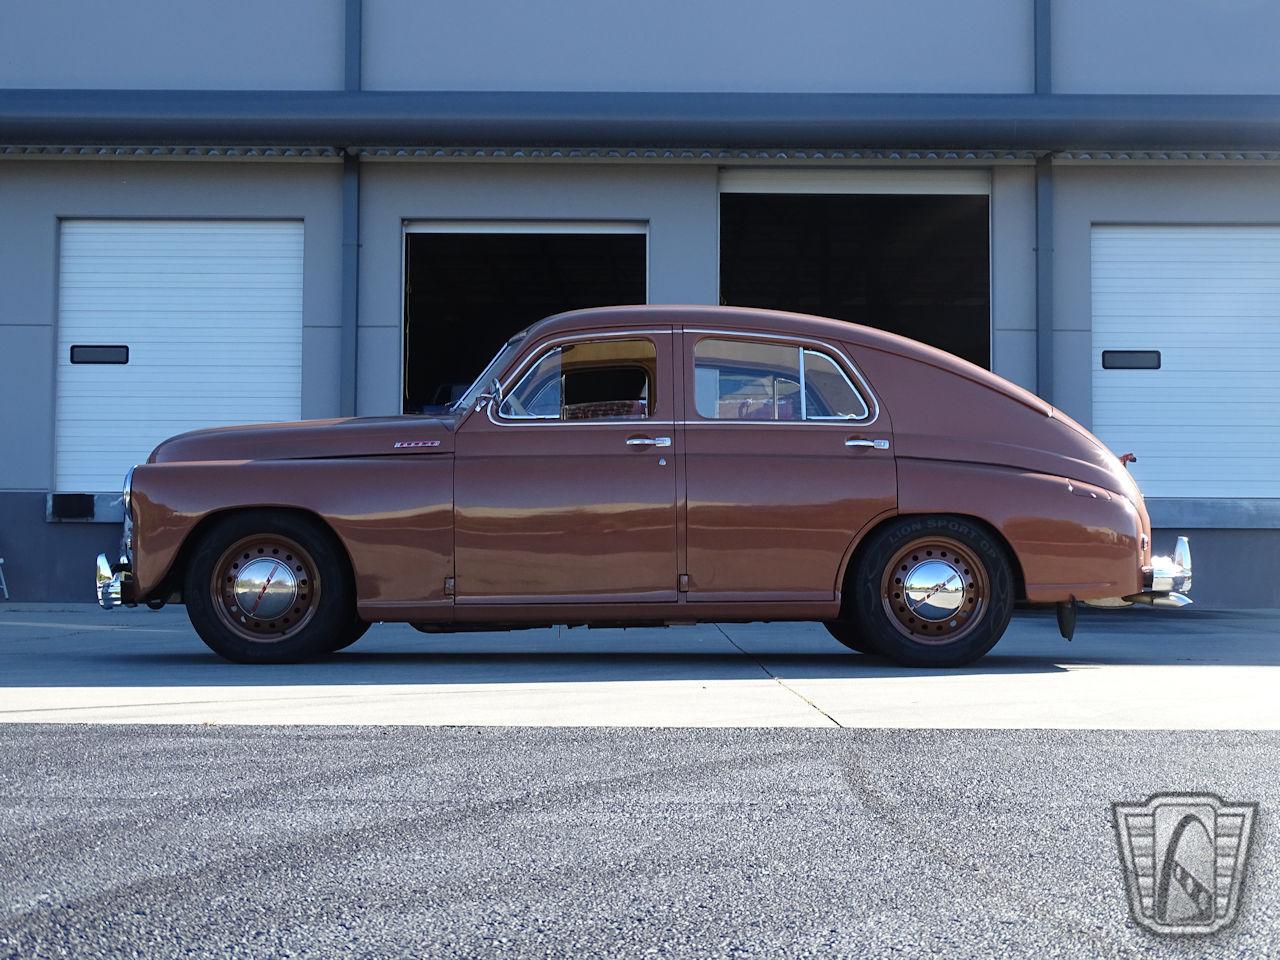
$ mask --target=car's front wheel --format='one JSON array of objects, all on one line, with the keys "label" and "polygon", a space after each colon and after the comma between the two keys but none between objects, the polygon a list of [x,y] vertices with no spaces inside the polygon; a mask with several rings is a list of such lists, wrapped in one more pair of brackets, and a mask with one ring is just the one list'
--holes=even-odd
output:
[{"label": "car's front wheel", "polygon": [[339,649],[358,638],[353,586],[343,550],[332,533],[317,522],[295,514],[256,510],[229,515],[204,532],[186,566],[183,597],[191,622],[204,642],[223,658],[240,663],[281,663],[305,660]]},{"label": "car's front wheel", "polygon": [[879,652],[904,665],[946,667],[965,665],[985,655],[1003,635],[1011,617],[1014,600],[1014,578],[1004,545],[984,526],[962,517],[928,516],[896,520],[872,534],[860,551],[855,571],[854,604],[850,619],[859,637]]},{"label": "car's front wheel", "polygon": [[824,621],[824,625],[832,637],[845,646],[857,652],[870,655],[878,653],[876,649],[860,632],[860,628],[856,623],[845,620]]}]

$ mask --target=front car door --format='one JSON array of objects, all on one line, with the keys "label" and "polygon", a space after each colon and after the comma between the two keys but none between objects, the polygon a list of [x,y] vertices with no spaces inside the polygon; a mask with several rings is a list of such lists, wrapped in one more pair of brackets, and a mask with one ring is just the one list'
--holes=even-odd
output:
[{"label": "front car door", "polygon": [[550,604],[674,602],[677,595],[674,347],[671,327],[659,329],[594,332],[542,341],[527,349],[504,386],[502,400],[471,411],[460,426],[456,442],[455,481],[455,587],[457,604]]},{"label": "front car door", "polygon": [[687,525],[688,601],[830,601],[836,596],[840,566],[855,536],[875,520],[892,512],[896,504],[896,474],[889,421],[843,351],[831,344],[761,334],[689,329],[683,335]]}]

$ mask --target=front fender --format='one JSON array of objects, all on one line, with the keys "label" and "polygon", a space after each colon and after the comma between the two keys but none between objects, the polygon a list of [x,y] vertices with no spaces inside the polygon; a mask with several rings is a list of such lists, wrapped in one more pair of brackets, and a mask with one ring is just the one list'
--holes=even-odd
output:
[{"label": "front fender", "polygon": [[1028,601],[1036,602],[1095,599],[1129,595],[1141,589],[1143,521],[1134,505],[1124,496],[1079,481],[1013,468],[948,461],[898,458],[899,513],[949,513],[969,515],[985,521],[1006,539],[1022,568]]},{"label": "front fender", "polygon": [[219,461],[139,465],[134,474],[132,500],[135,519],[134,573],[137,596],[145,599],[164,582],[193,531],[202,521],[225,511],[250,508],[298,509],[315,515],[333,529],[352,561],[358,604],[445,603],[444,580],[452,574],[452,457],[389,457],[294,461]]}]

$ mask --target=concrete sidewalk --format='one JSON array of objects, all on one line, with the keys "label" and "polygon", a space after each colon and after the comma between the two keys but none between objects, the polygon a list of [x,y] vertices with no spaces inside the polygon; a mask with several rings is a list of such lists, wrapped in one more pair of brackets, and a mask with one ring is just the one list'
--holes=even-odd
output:
[{"label": "concrete sidewalk", "polygon": [[621,630],[538,630],[496,634],[422,635],[403,625],[377,625],[358,644],[326,660],[302,665],[253,667],[223,663],[192,632],[182,608],[101,611],[95,606],[0,604],[0,722],[45,722],[770,727],[816,726],[954,728],[1280,729],[1280,611],[1084,611],[1073,643],[1059,639],[1051,614],[1020,612],[994,653],[967,669],[945,671],[905,669],[845,650],[817,624],[757,624]]}]

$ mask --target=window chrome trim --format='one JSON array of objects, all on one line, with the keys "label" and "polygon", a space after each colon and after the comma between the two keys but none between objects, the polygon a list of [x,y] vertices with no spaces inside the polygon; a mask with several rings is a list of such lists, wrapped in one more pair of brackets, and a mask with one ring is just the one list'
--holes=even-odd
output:
[{"label": "window chrome trim", "polygon": [[[867,417],[859,418],[816,418],[794,421],[723,420],[702,418],[681,420],[684,425],[708,424],[713,425],[739,424],[756,426],[775,425],[793,426],[797,423],[826,424],[855,424],[861,426],[869,426],[877,420],[880,412],[880,405],[877,397],[858,367],[844,350],[831,343],[803,336],[775,334],[724,328],[685,327],[682,332],[699,336],[726,336],[749,340],[762,340],[779,342],[799,346],[803,357],[804,344],[814,348],[816,352],[828,354],[848,380],[851,371],[854,379],[850,384],[862,399],[868,411]],[[696,342],[690,351],[691,356],[696,346]]]},{"label": "window chrome trim", "polygon": [[[559,414],[552,416],[547,415],[504,413],[501,409],[515,392],[519,391],[525,382],[538,368],[543,361],[562,350],[562,346],[556,346],[539,354],[537,361],[527,367],[521,377],[515,384],[510,391],[503,389],[498,399],[498,417],[504,420],[513,421],[519,421],[560,420]],[[563,405],[563,371],[558,375],[561,382],[562,407]]]},{"label": "window chrome trim", "polygon": [[[600,339],[642,339],[661,335],[674,336],[675,330],[671,328],[652,329],[647,328],[634,330],[582,331],[566,334],[540,342],[534,352],[530,353],[527,359],[515,368],[515,372],[501,384],[502,397],[508,396],[510,389],[515,389],[529,372],[551,351],[569,343]],[[640,419],[629,419],[563,420],[558,416],[554,418],[542,417],[517,418],[495,415],[496,404],[491,402],[485,406],[487,417],[494,425],[503,427],[538,426],[598,426],[604,424],[641,424],[673,426],[679,422],[671,418],[664,420],[647,417]]]},{"label": "window chrome trim", "polygon": [[[800,351],[801,355],[802,420],[811,421],[853,422],[860,423],[866,422],[866,418],[870,416],[871,410],[865,399],[850,380],[847,373],[833,357],[821,351],[802,347]],[[853,394],[864,405],[864,413],[861,417],[839,416],[808,416],[805,401],[805,394],[807,385],[805,381],[805,365],[804,358],[805,354],[812,354],[829,360],[844,380]]]}]

